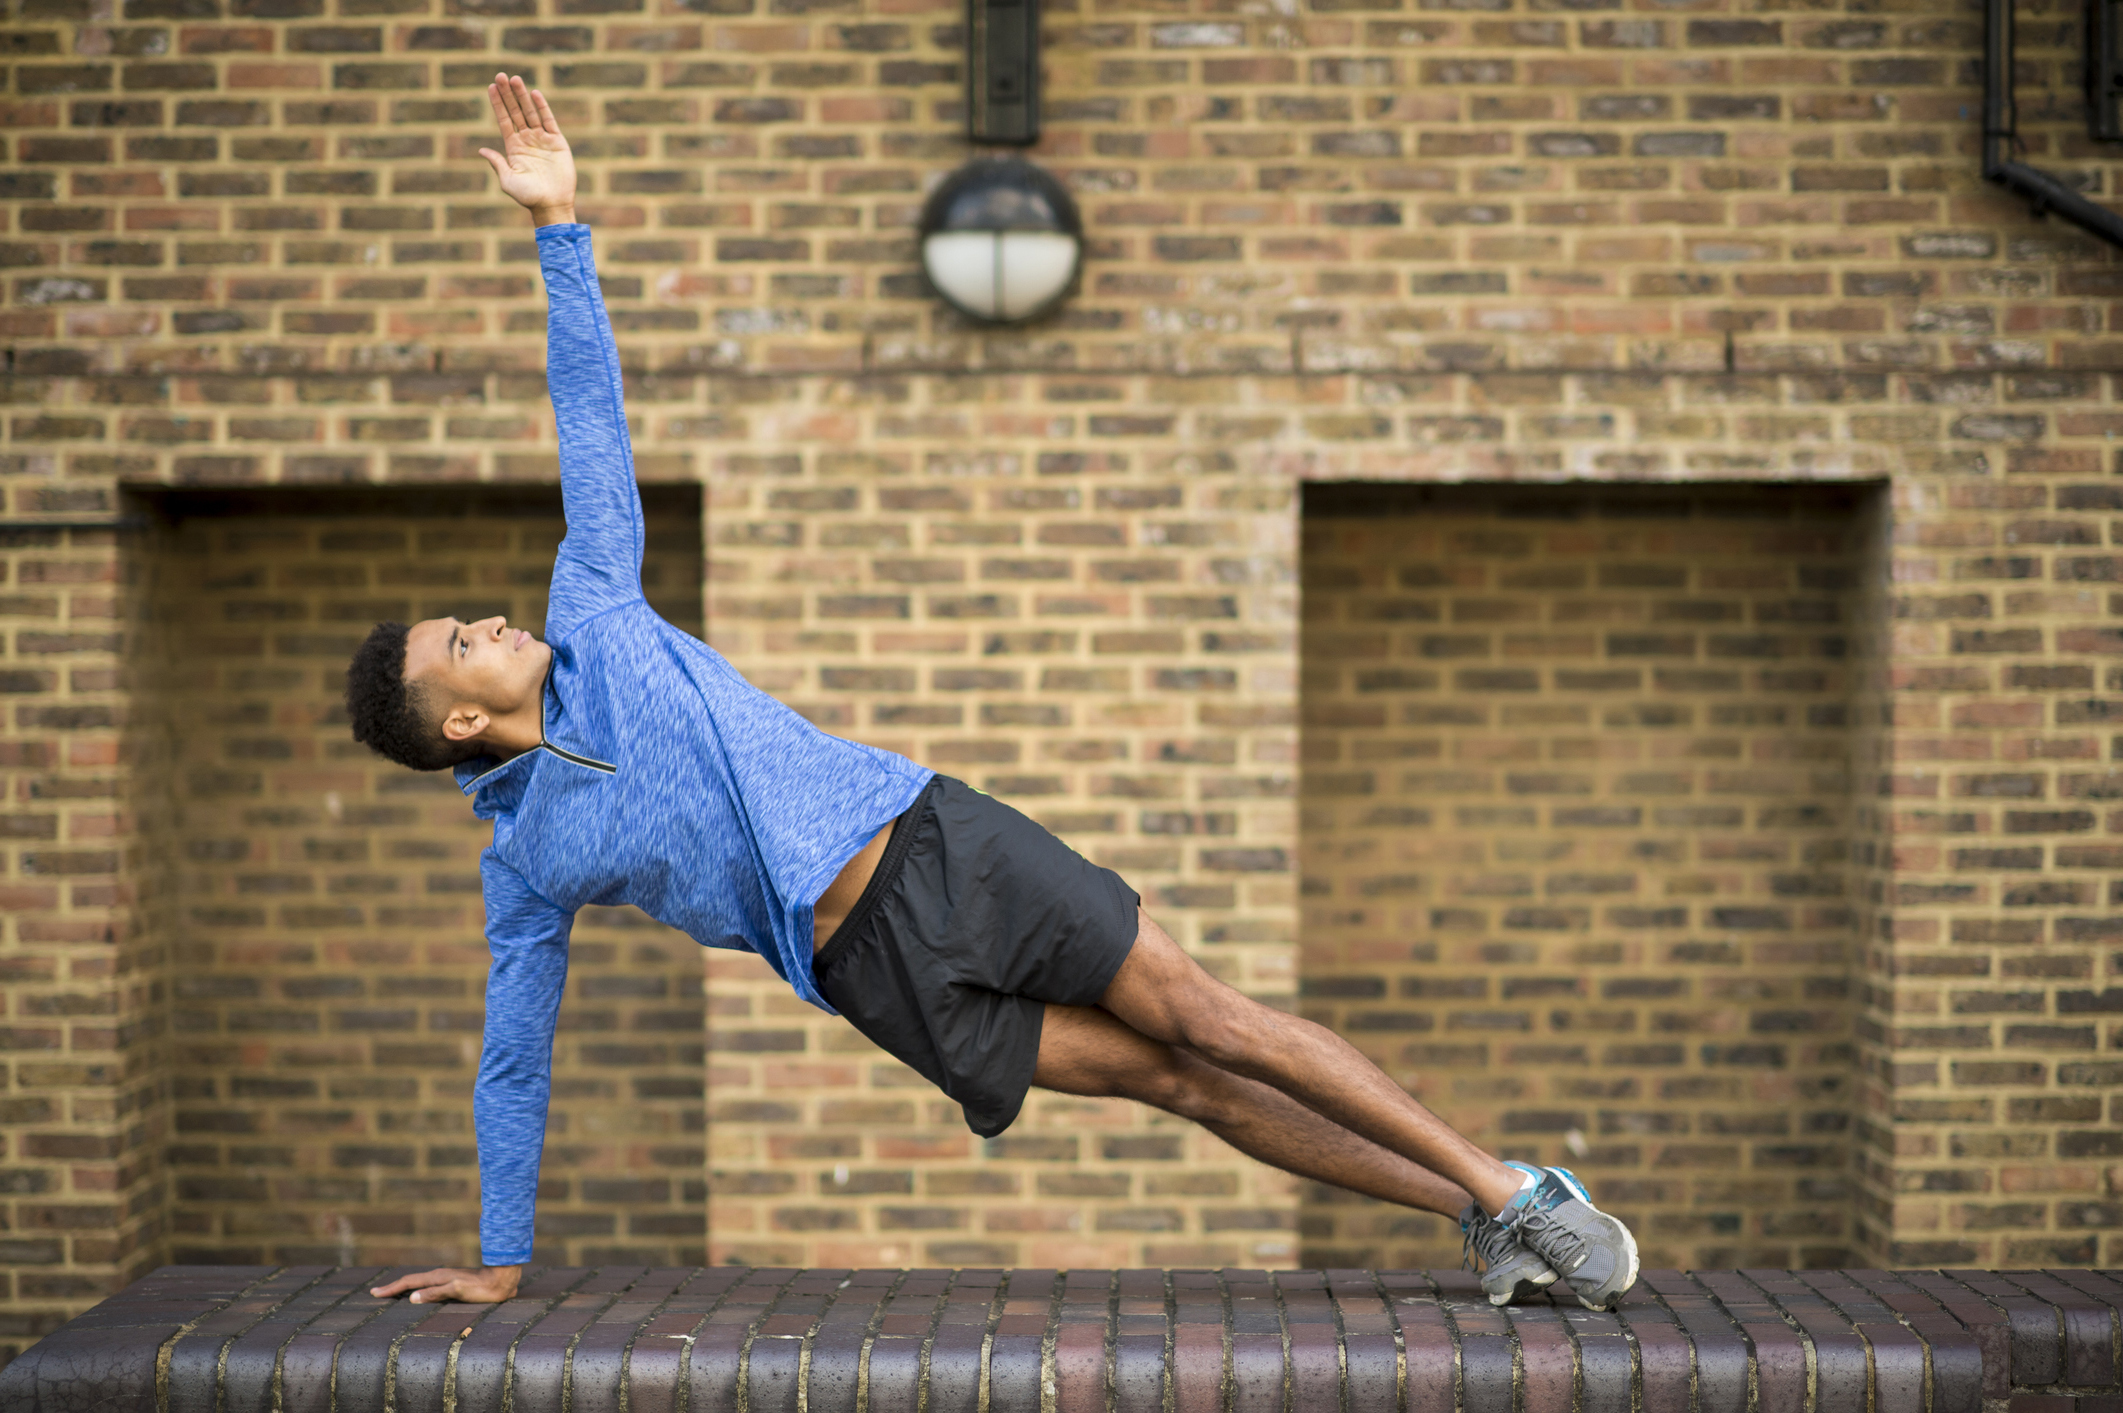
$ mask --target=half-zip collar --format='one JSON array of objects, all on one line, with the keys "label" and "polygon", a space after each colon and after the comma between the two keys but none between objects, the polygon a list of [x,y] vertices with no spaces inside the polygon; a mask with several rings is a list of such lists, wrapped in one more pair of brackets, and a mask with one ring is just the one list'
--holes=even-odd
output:
[{"label": "half-zip collar", "polygon": [[616,765],[560,747],[548,738],[546,700],[549,691],[557,698],[557,689],[552,681],[557,659],[549,662],[547,675],[542,682],[540,695],[541,739],[537,745],[467,780],[459,779],[460,791],[467,795],[473,795],[483,786],[535,751],[544,750],[565,761],[609,775],[616,775]]},{"label": "half-zip collar", "polygon": [[539,749],[545,749],[562,759],[609,775],[616,774],[616,766],[590,757],[571,752],[548,741],[541,741]]}]

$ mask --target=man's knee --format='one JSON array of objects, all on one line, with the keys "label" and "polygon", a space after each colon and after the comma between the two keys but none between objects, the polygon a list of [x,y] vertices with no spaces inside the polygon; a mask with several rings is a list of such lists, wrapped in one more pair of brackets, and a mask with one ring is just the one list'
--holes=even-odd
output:
[{"label": "man's knee", "polygon": [[1220,987],[1203,989],[1177,1008],[1178,1042],[1188,1050],[1221,1067],[1243,1073],[1256,1066],[1274,1046],[1273,1033],[1281,1014],[1235,991]]},{"label": "man's knee", "polygon": [[1219,1074],[1214,1067],[1180,1050],[1166,1046],[1163,1063],[1134,1069],[1122,1080],[1125,1096],[1180,1117],[1198,1121],[1216,1112],[1215,1089]]}]

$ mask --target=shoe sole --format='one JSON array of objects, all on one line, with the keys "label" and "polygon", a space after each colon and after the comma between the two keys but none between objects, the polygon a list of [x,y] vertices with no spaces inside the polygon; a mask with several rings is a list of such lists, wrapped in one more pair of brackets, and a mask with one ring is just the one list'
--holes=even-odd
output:
[{"label": "shoe sole", "polygon": [[1502,1307],[1546,1292],[1560,1276],[1551,1271],[1546,1282],[1531,1277],[1520,1280],[1510,1292],[1488,1295],[1491,1306]]}]

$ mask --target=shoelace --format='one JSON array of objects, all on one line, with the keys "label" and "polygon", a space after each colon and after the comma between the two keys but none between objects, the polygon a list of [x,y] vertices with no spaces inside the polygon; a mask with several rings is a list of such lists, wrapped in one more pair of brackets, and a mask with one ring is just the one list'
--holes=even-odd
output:
[{"label": "shoelace", "polygon": [[1540,1238],[1541,1245],[1533,1248],[1559,1272],[1574,1270],[1589,1248],[1584,1236],[1563,1223],[1549,1210],[1531,1210],[1521,1217],[1517,1225],[1526,1237]]},{"label": "shoelace", "polygon": [[1462,1270],[1474,1270],[1474,1259],[1478,1254],[1486,1267],[1494,1268],[1517,1242],[1510,1229],[1478,1208],[1473,1219],[1462,1224],[1463,1238]]}]

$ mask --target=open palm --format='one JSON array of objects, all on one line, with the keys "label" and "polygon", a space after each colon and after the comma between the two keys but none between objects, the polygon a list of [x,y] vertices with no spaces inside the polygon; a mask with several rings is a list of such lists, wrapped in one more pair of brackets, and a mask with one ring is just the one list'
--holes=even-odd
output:
[{"label": "open palm", "polygon": [[571,150],[542,93],[528,88],[522,78],[498,75],[487,91],[501,137],[502,151],[481,147],[480,154],[493,167],[503,192],[534,213],[573,206],[577,177]]}]

